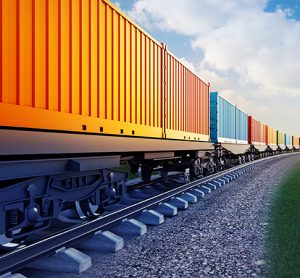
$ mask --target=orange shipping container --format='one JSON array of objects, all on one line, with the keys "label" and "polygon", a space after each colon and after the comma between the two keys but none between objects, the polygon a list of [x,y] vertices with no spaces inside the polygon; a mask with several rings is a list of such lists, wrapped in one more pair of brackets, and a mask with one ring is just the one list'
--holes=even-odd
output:
[{"label": "orange shipping container", "polygon": [[[107,0],[21,0],[2,0],[0,4],[1,57],[0,116],[0,126],[111,134],[163,138],[208,140],[208,109],[208,86],[185,67],[158,42],[150,36]],[[167,83],[162,82],[165,77]],[[168,116],[164,118],[164,111]],[[166,98],[168,102],[162,101]]]},{"label": "orange shipping container", "polygon": [[268,131],[270,127],[267,125],[265,125],[265,143],[268,144],[269,140],[269,132]]},{"label": "orange shipping container", "polygon": [[162,133],[161,112],[161,66],[162,46],[143,31],[109,2],[105,0],[48,1],[44,0],[1,0],[1,70],[0,107],[1,114],[0,125],[30,128],[84,132],[160,137]]},{"label": "orange shipping container", "polygon": [[186,139],[208,141],[209,139],[209,86],[190,70],[186,67],[176,58],[171,53],[167,52],[165,58],[167,67],[165,79],[166,79],[166,97],[167,101],[166,106],[166,137],[174,139]]},{"label": "orange shipping container", "polygon": [[269,145],[277,145],[277,130],[267,125],[265,125],[266,127],[266,139],[267,137],[266,144]]},{"label": "orange shipping container", "polygon": [[297,148],[299,148],[299,141],[300,137],[298,136],[293,136],[293,146]]}]

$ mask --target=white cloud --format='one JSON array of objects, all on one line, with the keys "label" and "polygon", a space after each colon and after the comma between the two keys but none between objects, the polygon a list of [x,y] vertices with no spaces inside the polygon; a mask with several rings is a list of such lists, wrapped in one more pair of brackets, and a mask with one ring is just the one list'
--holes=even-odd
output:
[{"label": "white cloud", "polygon": [[180,59],[179,57],[179,61],[184,65],[191,70],[196,73],[197,71],[193,63],[188,61],[185,57],[181,57]]},{"label": "white cloud", "polygon": [[[192,61],[200,76],[212,84],[212,89],[220,91],[233,102],[237,103],[243,109],[275,127],[291,133],[300,133],[300,126],[297,121],[300,117],[300,68],[300,22],[289,18],[294,14],[291,9],[281,9],[279,5],[274,13],[263,12],[268,2],[264,0],[230,0],[224,1],[210,0],[137,0],[128,14],[142,25],[150,29],[165,31],[170,31],[189,36],[194,50],[201,50],[204,59]],[[180,58],[186,63],[186,59]]]},{"label": "white cloud", "polygon": [[174,31],[186,35],[196,35],[203,34],[213,28],[217,28],[222,26],[235,17],[243,10],[251,10],[258,11],[266,5],[266,0],[242,0],[238,1],[230,0],[223,1],[221,5],[219,0],[137,0],[129,14],[136,20],[143,25],[149,28],[155,28]]}]

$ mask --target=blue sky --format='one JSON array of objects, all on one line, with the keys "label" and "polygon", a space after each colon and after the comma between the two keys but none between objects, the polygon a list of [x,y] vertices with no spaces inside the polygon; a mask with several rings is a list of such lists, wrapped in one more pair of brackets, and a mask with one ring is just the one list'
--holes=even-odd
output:
[{"label": "blue sky", "polygon": [[[284,9],[289,8],[293,10],[294,12],[294,16],[291,16],[294,18],[298,20],[300,19],[300,0],[280,0],[282,1],[276,0],[272,0],[268,1],[266,9],[264,9],[268,12],[272,12],[275,11],[278,6],[279,6]],[[123,10],[130,10],[136,0],[112,0],[113,3],[118,3]]]},{"label": "blue sky", "polygon": [[300,0],[286,0],[280,1],[276,0],[273,0],[269,1],[265,11],[270,12],[274,12],[279,5],[282,9],[290,9],[293,11],[293,15],[290,17],[300,21]]},{"label": "blue sky", "polygon": [[299,49],[300,41],[300,0],[289,0],[285,1],[273,0],[228,0],[219,2],[215,0],[112,0],[116,4],[149,33],[158,40],[167,44],[169,50],[185,63],[196,71],[201,78],[212,84],[212,90],[218,90],[223,96],[239,106],[243,110],[259,119],[263,122],[288,133],[300,135],[300,126],[298,122],[300,115],[300,53]]}]

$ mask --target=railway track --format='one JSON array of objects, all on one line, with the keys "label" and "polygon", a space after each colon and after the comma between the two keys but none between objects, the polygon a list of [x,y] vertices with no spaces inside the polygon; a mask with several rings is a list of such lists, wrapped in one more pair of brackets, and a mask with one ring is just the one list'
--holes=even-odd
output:
[{"label": "railway track", "polygon": [[80,241],[87,240],[99,230],[104,231],[117,226],[125,219],[135,218],[147,210],[155,210],[159,204],[172,202],[176,198],[180,197],[188,203],[193,203],[197,197],[204,197],[204,195],[222,186],[257,166],[261,162],[272,159],[279,159],[284,156],[293,155],[297,155],[297,153],[291,153],[278,156],[268,157],[235,167],[189,183],[181,185],[175,188],[128,206],[91,221],[82,223],[63,230],[39,241],[10,252],[0,255],[0,276],[10,272],[14,272],[41,258],[55,253],[63,248],[68,248],[73,246]]}]

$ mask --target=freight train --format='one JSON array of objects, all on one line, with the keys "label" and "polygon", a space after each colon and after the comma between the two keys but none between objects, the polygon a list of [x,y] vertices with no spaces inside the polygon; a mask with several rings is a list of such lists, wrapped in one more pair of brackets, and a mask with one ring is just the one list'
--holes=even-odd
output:
[{"label": "freight train", "polygon": [[202,80],[170,52],[165,45],[157,41],[107,0],[67,1],[29,0],[25,1],[1,0],[0,5],[0,78],[0,249],[15,248],[29,236],[50,227],[55,219],[73,222],[75,211],[79,218],[92,219],[102,214],[108,204],[119,201],[126,193],[127,172],[120,169],[120,164],[127,163],[132,173],[141,173],[141,179],[146,183],[150,181],[153,170],[159,171],[162,177],[166,177],[170,171],[189,171],[190,178],[196,178],[223,169],[229,160],[244,163],[262,155],[268,155],[299,149],[299,137],[288,135],[260,122],[223,98],[217,93],[210,93],[209,84]]}]

